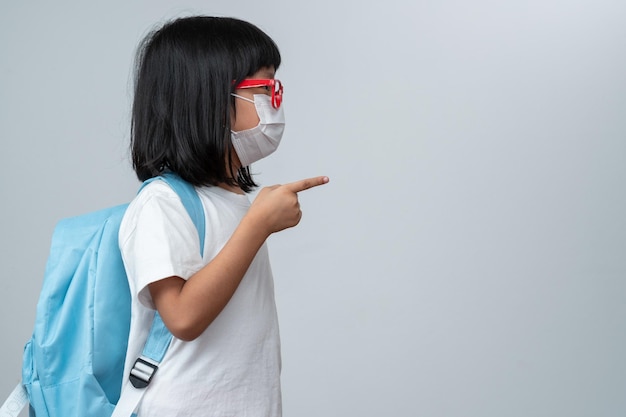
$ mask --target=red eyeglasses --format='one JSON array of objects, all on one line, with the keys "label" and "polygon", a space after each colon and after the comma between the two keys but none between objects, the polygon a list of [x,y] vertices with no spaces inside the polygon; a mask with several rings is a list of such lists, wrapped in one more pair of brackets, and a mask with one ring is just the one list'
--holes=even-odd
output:
[{"label": "red eyeglasses", "polygon": [[283,85],[279,80],[275,79],[245,79],[239,84],[234,88],[237,89],[256,88],[261,87],[265,87],[269,90],[271,87],[271,102],[273,107],[277,109],[279,108],[282,102],[283,94]]}]

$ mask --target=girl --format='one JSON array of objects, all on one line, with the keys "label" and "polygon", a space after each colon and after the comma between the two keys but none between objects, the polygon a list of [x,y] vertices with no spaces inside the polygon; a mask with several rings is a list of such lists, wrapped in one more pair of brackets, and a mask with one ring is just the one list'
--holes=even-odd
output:
[{"label": "girl", "polygon": [[[268,36],[252,24],[232,18],[188,17],[169,22],[146,38],[139,49],[132,116],[131,143],[133,165],[139,179],[145,181],[168,169],[194,185],[203,204],[206,220],[205,249],[202,257],[196,229],[176,194],[163,182],[155,181],[146,186],[129,206],[120,227],[119,241],[133,299],[131,324],[125,376],[141,352],[156,308],[174,337],[163,361],[140,405],[138,416],[281,416],[280,347],[271,271],[265,241],[270,234],[298,224],[301,214],[296,193],[329,182],[327,177],[319,177],[262,189],[251,205],[245,193],[256,187],[249,169],[250,164],[274,151],[281,139],[284,123],[282,105],[282,84],[273,78],[281,60],[277,46]],[[127,381],[122,389],[130,389]]]}]

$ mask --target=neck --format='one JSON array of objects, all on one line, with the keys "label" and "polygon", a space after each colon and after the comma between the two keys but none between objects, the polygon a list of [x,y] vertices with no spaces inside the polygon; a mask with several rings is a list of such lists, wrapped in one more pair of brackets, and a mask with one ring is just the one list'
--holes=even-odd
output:
[{"label": "neck", "polygon": [[230,185],[225,183],[221,183],[217,186],[225,190],[232,192],[232,193],[244,195],[245,194],[238,185]]}]

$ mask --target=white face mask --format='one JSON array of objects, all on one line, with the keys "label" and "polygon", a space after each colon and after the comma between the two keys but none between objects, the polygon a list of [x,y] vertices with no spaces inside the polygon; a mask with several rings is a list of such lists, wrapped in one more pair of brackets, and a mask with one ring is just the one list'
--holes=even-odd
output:
[{"label": "white face mask", "polygon": [[253,95],[254,100],[234,94],[231,94],[236,97],[254,103],[260,121],[258,125],[250,129],[237,132],[231,131],[231,139],[236,152],[243,168],[273,153],[277,148],[281,140],[285,125],[285,119],[282,105],[276,110],[272,105],[270,96],[262,94],[257,94]]}]

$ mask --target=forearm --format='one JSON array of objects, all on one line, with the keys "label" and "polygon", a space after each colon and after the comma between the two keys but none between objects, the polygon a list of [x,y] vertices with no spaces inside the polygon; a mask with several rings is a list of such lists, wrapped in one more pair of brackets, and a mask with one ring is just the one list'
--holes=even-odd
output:
[{"label": "forearm", "polygon": [[183,340],[193,340],[203,332],[219,314],[230,300],[257,253],[269,234],[265,231],[249,216],[245,216],[226,244],[214,259],[186,281],[178,277],[172,277],[150,284],[150,291],[156,306],[166,325],[175,336]]}]

